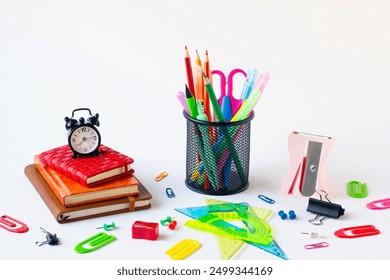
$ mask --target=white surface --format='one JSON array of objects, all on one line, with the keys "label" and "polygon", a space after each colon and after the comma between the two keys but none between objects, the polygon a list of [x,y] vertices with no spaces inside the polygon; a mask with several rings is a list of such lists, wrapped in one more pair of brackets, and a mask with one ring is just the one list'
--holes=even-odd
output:
[{"label": "white surface", "polygon": [[[271,73],[271,80],[255,110],[256,116],[252,123],[250,186],[245,192],[236,195],[216,198],[234,202],[246,201],[252,205],[277,211],[294,209],[298,216],[296,221],[283,221],[276,215],[269,221],[275,232],[275,238],[288,257],[293,260],[389,259],[390,227],[389,218],[390,210],[376,211],[368,210],[364,205],[373,200],[390,197],[388,178],[390,124],[389,119],[390,33],[389,2],[383,1],[170,1],[0,1],[0,118],[2,122],[0,145],[2,149],[0,168],[0,215],[9,215],[27,223],[30,229],[26,234],[13,234],[0,229],[0,259],[79,260],[111,259],[168,260],[166,250],[184,238],[193,238],[202,242],[202,248],[188,258],[192,260],[220,260],[214,236],[184,227],[185,216],[175,212],[174,208],[204,205],[205,196],[191,191],[184,186],[186,127],[176,95],[186,81],[184,67],[184,45],[188,46],[193,60],[197,49],[203,59],[205,49],[209,51],[212,68],[228,71],[236,67],[247,69],[254,68]],[[153,194],[151,210],[104,217],[62,225],[58,225],[23,173],[24,166],[31,164],[35,154],[66,143],[63,118],[79,107],[87,107],[100,114],[103,143],[134,158],[136,174]],[[280,186],[288,168],[287,136],[293,130],[336,137],[335,146],[330,155],[328,165],[332,183],[331,200],[347,209],[339,220],[327,219],[322,226],[314,226],[306,221],[314,216],[306,211],[308,200],[280,195]],[[114,221],[119,228],[112,232],[119,240],[91,254],[80,255],[72,251],[76,244],[97,232],[96,227]],[[160,226],[160,238],[156,241],[131,239],[131,226],[135,220],[157,222],[169,215],[176,217],[180,227],[174,232]],[[336,238],[333,234],[336,229],[373,223],[382,232],[378,236],[345,240]],[[356,180],[367,183],[369,194],[365,199],[351,199],[346,192],[346,182]],[[245,260],[277,260],[275,256],[247,245],[236,259]],[[57,234],[61,240],[61,246],[36,246],[35,241],[46,240],[39,227]],[[331,245],[325,249],[305,250],[303,245],[326,240]],[[301,231],[316,231],[326,236],[321,240],[307,238]],[[256,198],[261,193],[278,201],[270,206]],[[158,184],[152,179],[163,170],[170,175]],[[177,197],[169,199],[165,194],[165,187],[172,187]]]}]

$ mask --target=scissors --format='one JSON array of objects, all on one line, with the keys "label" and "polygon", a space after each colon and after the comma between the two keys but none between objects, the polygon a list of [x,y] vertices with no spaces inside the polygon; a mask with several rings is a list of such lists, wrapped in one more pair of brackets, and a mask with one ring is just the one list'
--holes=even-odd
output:
[{"label": "scissors", "polygon": [[[231,109],[231,114],[233,117],[242,104],[242,100],[240,99],[236,99],[233,95],[233,81],[234,75],[238,74],[239,73],[243,74],[246,78],[247,75],[246,72],[241,69],[236,68],[238,69],[234,69],[228,74],[227,79],[223,72],[219,70],[214,70],[212,71],[212,75],[216,74],[220,76],[220,82],[221,94],[219,98],[218,97],[218,102],[221,107],[224,107],[222,111],[225,112],[230,109]],[[229,102],[231,107],[232,108],[226,108],[226,103],[224,102]],[[231,120],[231,116],[230,118],[226,118],[226,120]]]}]

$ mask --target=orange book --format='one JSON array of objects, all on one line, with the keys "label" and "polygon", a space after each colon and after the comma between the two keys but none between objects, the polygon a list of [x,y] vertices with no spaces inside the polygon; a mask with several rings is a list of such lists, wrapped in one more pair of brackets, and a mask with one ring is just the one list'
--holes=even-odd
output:
[{"label": "orange book", "polygon": [[34,163],[39,172],[50,187],[62,205],[69,207],[89,203],[103,201],[111,199],[129,196],[133,196],[139,194],[138,186],[140,182],[132,175],[127,176],[93,187],[87,187],[77,182],[47,166],[41,162],[39,155],[34,156]]}]

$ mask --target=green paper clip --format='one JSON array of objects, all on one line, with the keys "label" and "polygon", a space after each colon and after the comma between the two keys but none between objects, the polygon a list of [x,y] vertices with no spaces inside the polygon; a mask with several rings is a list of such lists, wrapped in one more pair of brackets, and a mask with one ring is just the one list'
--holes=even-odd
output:
[{"label": "green paper clip", "polygon": [[357,181],[351,181],[347,183],[347,192],[349,196],[356,198],[363,198],[367,196],[367,188],[365,183],[363,183],[363,184]]},{"label": "green paper clip", "polygon": [[[77,244],[75,248],[73,249],[78,253],[82,254],[84,253],[88,253],[96,250],[116,240],[116,237],[112,235],[108,235],[108,234],[104,232],[101,232]],[[88,248],[87,248],[83,245],[88,245]]]}]

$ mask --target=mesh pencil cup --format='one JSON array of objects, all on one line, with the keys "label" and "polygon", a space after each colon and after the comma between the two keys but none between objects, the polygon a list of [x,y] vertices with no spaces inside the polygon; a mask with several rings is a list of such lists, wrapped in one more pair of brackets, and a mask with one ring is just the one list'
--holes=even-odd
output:
[{"label": "mesh pencil cup", "polygon": [[186,173],[185,183],[188,188],[196,192],[211,195],[228,195],[241,192],[248,188],[249,184],[248,178],[249,174],[250,146],[250,128],[251,122],[254,117],[254,112],[246,119],[242,121],[232,122],[210,122],[202,121],[189,117],[184,110],[183,114],[187,121]]}]

